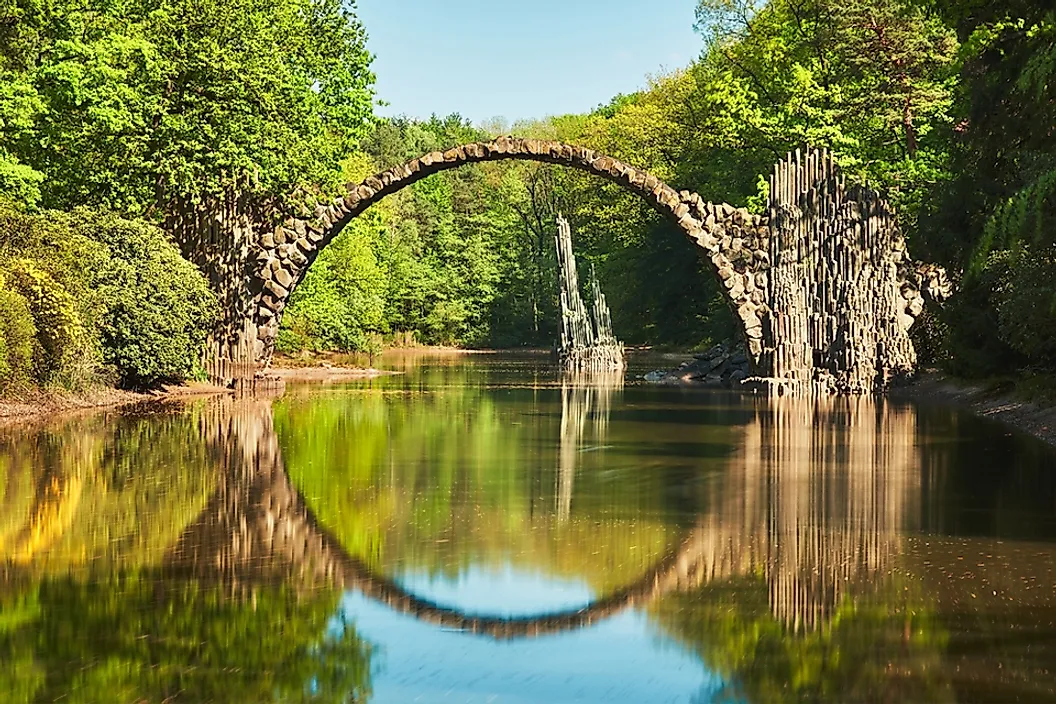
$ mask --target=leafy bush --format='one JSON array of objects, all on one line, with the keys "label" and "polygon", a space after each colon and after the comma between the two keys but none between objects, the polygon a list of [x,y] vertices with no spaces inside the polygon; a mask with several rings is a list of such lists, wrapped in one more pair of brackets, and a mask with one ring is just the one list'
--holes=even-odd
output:
[{"label": "leafy bush", "polygon": [[984,267],[977,273],[966,278],[958,294],[949,301],[942,316],[949,329],[949,369],[956,374],[967,376],[986,376],[1006,373],[1021,366],[1025,360],[1003,340],[994,302],[997,289],[1011,274],[1006,258],[993,255]]},{"label": "leafy bush", "polygon": [[34,342],[36,331],[28,303],[20,294],[5,287],[5,278],[0,274],[0,392],[7,392],[30,384],[33,379]]},{"label": "leafy bush", "polygon": [[996,302],[998,323],[1003,340],[1027,359],[1032,366],[1056,367],[1056,247],[1037,253],[1024,249],[1018,252],[1003,252],[996,256],[1008,261],[1010,265],[1005,267],[1007,278],[996,287]]},{"label": "leafy bush", "polygon": [[63,216],[55,213],[26,214],[10,206],[0,205],[0,273],[5,275],[7,289],[18,293],[30,313],[34,331],[32,371],[30,381],[35,384],[79,388],[99,378],[100,358],[97,333],[100,303],[89,287],[88,275],[109,255],[105,248],[71,231]]},{"label": "leafy bush", "polygon": [[1056,250],[1049,249],[1036,253],[1025,247],[991,253],[981,269],[967,280],[961,292],[950,302],[946,316],[950,332],[951,370],[961,374],[979,376],[1010,373],[1029,368],[1056,368]]},{"label": "leafy bush", "polygon": [[5,281],[0,309],[4,314],[2,353],[6,360],[0,368],[0,386],[9,388],[25,377],[25,341],[29,335],[32,363],[27,382],[75,389],[94,381],[117,381],[127,387],[145,387],[161,381],[185,379],[191,374],[216,315],[216,301],[198,268],[181,258],[177,248],[160,229],[147,223],[81,209],[70,214],[47,212],[31,215],[0,205],[0,273]]},{"label": "leafy bush", "polygon": [[161,381],[185,379],[192,374],[207,336],[217,316],[217,303],[205,278],[195,266],[183,259],[174,243],[158,228],[144,222],[128,220],[112,215],[99,216],[83,210],[75,212],[70,221],[74,230],[107,246],[111,255],[90,277],[91,288],[106,306],[99,322],[103,361],[116,368],[122,385],[129,387],[145,387]]},{"label": "leafy bush", "polygon": [[9,264],[9,281],[27,303],[35,326],[37,346],[34,362],[34,377],[43,383],[49,383],[65,369],[75,367],[69,362],[74,358],[90,353],[85,330],[74,299],[62,284],[57,281],[30,259],[18,259]]}]

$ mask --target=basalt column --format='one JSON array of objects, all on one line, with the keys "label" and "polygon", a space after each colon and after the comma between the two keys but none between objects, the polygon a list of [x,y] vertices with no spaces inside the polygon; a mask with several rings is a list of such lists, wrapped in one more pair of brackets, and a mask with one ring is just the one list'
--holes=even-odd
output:
[{"label": "basalt column", "polygon": [[591,275],[592,304],[589,312],[580,294],[576,262],[572,247],[570,227],[566,219],[560,216],[557,218],[558,230],[555,240],[559,270],[560,302],[560,337],[557,350],[557,357],[563,369],[578,372],[602,372],[624,369],[624,348],[613,335],[608,306],[592,268]]},{"label": "basalt column", "polygon": [[941,298],[941,269],[912,262],[892,208],[877,192],[865,186],[848,187],[828,151],[797,152],[776,166],[770,181],[769,219],[772,231],[767,295],[772,313],[764,327],[762,370],[769,370],[770,378],[765,380],[775,391],[812,391],[816,393],[869,393],[885,388],[891,380],[912,373],[917,359],[908,331],[924,307],[922,288]]},{"label": "basalt column", "polygon": [[178,243],[185,257],[198,266],[207,277],[219,300],[221,320],[210,337],[202,356],[202,365],[211,382],[224,385],[254,379],[260,348],[257,339],[257,326],[254,321],[257,294],[252,288],[249,258],[256,241],[256,232],[261,216],[250,195],[250,189],[231,189],[226,195],[218,197],[207,196],[198,201],[179,200],[170,204],[164,227]]}]

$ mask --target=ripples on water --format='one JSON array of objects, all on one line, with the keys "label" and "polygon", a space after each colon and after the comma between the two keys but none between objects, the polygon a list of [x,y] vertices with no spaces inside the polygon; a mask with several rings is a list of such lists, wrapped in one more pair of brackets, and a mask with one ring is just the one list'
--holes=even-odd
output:
[{"label": "ripples on water", "polygon": [[556,379],[537,359],[475,356],[406,363],[407,375],[336,385],[293,386],[279,399],[205,400],[182,406],[154,406],[0,429],[0,702],[366,702],[1052,701],[1056,696],[1056,453],[1029,438],[949,410],[864,400],[766,401],[717,392]]}]

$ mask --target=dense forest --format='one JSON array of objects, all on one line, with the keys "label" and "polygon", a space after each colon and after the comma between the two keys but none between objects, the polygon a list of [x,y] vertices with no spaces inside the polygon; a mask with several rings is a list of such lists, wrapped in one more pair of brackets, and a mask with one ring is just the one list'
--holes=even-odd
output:
[{"label": "dense forest", "polygon": [[[808,145],[833,149],[846,173],[878,185],[892,197],[915,257],[946,265],[960,293],[914,332],[926,360],[962,375],[1035,374],[1056,371],[1056,148],[1053,75],[1056,71],[1056,13],[1037,3],[936,0],[701,0],[696,14],[702,52],[694,63],[585,113],[506,125],[474,125],[457,115],[422,119],[376,116],[370,53],[353,3],[325,0],[71,3],[67,0],[0,0],[0,393],[42,386],[77,389],[100,381],[134,387],[192,376],[218,307],[208,287],[160,226],[172,206],[249,182],[261,199],[307,186],[325,193],[427,151],[508,133],[593,147],[710,199],[763,208],[768,171],[789,150]],[[375,350],[382,344],[420,343],[502,347],[551,345],[557,322],[553,234],[556,214],[570,219],[579,256],[595,266],[610,303],[617,335],[629,342],[691,347],[728,338],[735,331],[714,279],[678,231],[634,197],[594,177],[546,165],[505,162],[473,165],[433,176],[388,199],[354,222],[320,257],[294,295],[278,341],[282,352]]]}]

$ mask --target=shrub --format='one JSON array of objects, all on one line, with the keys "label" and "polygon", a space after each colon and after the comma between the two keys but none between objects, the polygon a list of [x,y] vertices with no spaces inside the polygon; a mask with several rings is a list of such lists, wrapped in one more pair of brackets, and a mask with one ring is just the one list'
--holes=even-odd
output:
[{"label": "shrub", "polygon": [[99,325],[103,360],[116,368],[122,386],[142,388],[164,381],[185,379],[192,375],[205,340],[217,317],[217,302],[205,278],[195,266],[183,259],[174,243],[158,228],[142,221],[133,221],[110,215],[99,216],[86,211],[78,211],[70,218],[74,230],[107,246],[110,256],[98,270],[91,272],[90,285],[106,306]]},{"label": "shrub", "polygon": [[8,203],[0,203],[0,274],[4,275],[7,289],[18,293],[32,316],[34,329],[32,383],[76,388],[97,380],[100,364],[97,330],[99,305],[88,285],[87,277],[107,256],[107,249],[72,232],[61,214],[47,213],[32,215],[21,212]]},{"label": "shrub", "polygon": [[959,294],[950,301],[944,316],[949,325],[950,337],[951,369],[956,373],[975,376],[1013,373],[1028,368],[1050,370],[1056,369],[1056,252],[1049,250],[1036,253],[1026,248],[993,252],[979,271],[968,279]]},{"label": "shrub", "polygon": [[30,215],[0,204],[0,275],[5,277],[7,294],[0,304],[8,328],[19,320],[15,333],[5,328],[4,366],[0,368],[0,386],[10,387],[24,368],[9,361],[24,358],[25,346],[20,342],[15,353],[8,338],[25,341],[25,319],[7,310],[28,310],[32,327],[32,367],[29,382],[76,388],[90,381],[117,381],[125,387],[146,387],[162,381],[185,379],[193,373],[204,341],[216,317],[216,301],[199,269],[182,259],[177,248],[160,229],[147,223],[81,209],[69,214],[50,212]]},{"label": "shrub", "polygon": [[997,255],[1008,259],[1007,277],[997,284],[995,294],[998,321],[1003,340],[1026,358],[1032,366],[1056,369],[1056,247],[1037,252],[1025,248],[1017,252],[1008,252]]},{"label": "shrub", "polygon": [[34,358],[34,376],[39,383],[50,384],[65,370],[74,367],[70,360],[91,354],[84,327],[77,309],[76,301],[63,286],[33,261],[28,259],[18,259],[9,264],[9,281],[27,303],[35,326],[37,343]]},{"label": "shrub", "polygon": [[33,381],[34,342],[36,330],[28,303],[18,292],[6,288],[4,275],[0,274],[0,392],[9,392],[30,385]]}]

